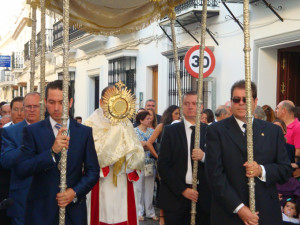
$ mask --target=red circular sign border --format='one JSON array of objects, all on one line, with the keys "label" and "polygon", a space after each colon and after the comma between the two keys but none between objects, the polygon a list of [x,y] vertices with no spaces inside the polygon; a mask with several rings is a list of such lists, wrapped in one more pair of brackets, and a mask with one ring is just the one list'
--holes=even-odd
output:
[{"label": "red circular sign border", "polygon": [[[189,63],[189,58],[191,55],[195,50],[199,50],[200,46],[201,45],[196,45],[189,49],[186,54],[184,59],[185,67],[189,74],[194,77],[197,78],[199,77],[199,74],[194,72],[190,66]],[[207,47],[206,46],[205,50],[209,55],[211,59],[211,64],[210,69],[203,74],[204,79],[205,78],[209,76],[213,71],[215,67],[215,58],[213,52]]]}]

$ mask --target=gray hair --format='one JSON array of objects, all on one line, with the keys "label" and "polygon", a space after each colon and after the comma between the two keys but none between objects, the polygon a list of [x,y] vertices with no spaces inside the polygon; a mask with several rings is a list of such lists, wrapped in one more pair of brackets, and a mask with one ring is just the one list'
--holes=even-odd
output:
[{"label": "gray hair", "polygon": [[254,115],[255,115],[257,119],[266,120],[266,115],[264,111],[261,106],[257,106],[254,111]]},{"label": "gray hair", "polygon": [[216,117],[220,117],[222,115],[226,115],[227,114],[227,110],[223,107],[219,107],[221,108],[217,108],[215,111],[215,115]]},{"label": "gray hair", "polygon": [[288,100],[284,100],[282,103],[282,107],[286,109],[287,111],[287,112],[291,113],[295,113],[295,107],[294,103]]}]

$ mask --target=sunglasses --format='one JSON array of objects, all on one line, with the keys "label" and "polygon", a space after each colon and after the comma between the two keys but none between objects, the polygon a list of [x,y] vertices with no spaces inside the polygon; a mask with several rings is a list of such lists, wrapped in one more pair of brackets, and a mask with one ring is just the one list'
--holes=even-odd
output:
[{"label": "sunglasses", "polygon": [[240,98],[242,97],[233,97],[232,100],[232,102],[236,103],[240,103],[241,99],[243,102],[244,103],[246,103],[246,97]]}]

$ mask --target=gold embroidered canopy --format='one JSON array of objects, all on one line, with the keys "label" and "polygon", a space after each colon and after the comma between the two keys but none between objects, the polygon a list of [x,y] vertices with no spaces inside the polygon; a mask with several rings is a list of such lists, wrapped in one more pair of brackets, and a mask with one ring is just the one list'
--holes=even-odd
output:
[{"label": "gold embroidered canopy", "polygon": [[[174,7],[186,1],[187,0],[70,0],[70,24],[79,24],[79,28],[91,33],[106,35],[113,35],[133,32],[141,29],[147,26],[151,23],[165,16],[171,12]],[[46,0],[46,8],[50,11],[63,15],[63,0]],[[31,0],[31,2],[37,2],[39,5],[40,0]]]}]

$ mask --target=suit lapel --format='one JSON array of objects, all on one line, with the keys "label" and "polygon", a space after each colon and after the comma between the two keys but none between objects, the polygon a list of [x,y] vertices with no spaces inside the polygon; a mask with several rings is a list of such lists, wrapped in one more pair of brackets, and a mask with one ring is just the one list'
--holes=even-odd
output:
[{"label": "suit lapel", "polygon": [[[262,149],[260,146],[264,143],[264,138],[263,127],[259,120],[255,119],[254,118],[253,127],[253,147],[254,155],[257,150]],[[255,155],[254,156],[255,158]]]},{"label": "suit lapel", "polygon": [[233,116],[227,120],[226,127],[228,129],[228,133],[233,142],[236,144],[243,153],[246,153],[247,149],[246,144],[246,140],[238,124]]},{"label": "suit lapel", "polygon": [[50,148],[53,144],[55,140],[55,138],[52,127],[50,121],[49,117],[48,117],[43,121],[45,124],[46,129],[41,129],[46,133],[43,135],[41,135],[44,141],[45,144],[46,142],[46,146],[50,146]]},{"label": "suit lapel", "polygon": [[[75,129],[76,129],[76,124],[72,123],[75,122],[71,119],[70,118],[69,127],[69,136],[70,138],[69,149],[74,149],[75,144],[74,141],[75,141],[77,137],[76,138],[76,133],[77,133]],[[69,154],[69,152],[72,152],[70,151],[68,151],[68,156]]]},{"label": "suit lapel", "polygon": [[76,153],[76,149],[78,149],[78,143],[80,143],[80,137],[81,139],[80,131],[80,127],[78,123],[75,120],[71,119],[70,118],[69,129],[69,135],[70,139],[69,146],[70,151],[68,150],[67,154],[72,157]]},{"label": "suit lapel", "polygon": [[183,142],[183,149],[184,147],[183,152],[185,157],[187,160],[187,151],[188,151],[187,147],[188,149],[187,144],[187,139],[185,129],[184,122],[182,122],[184,121],[180,122],[179,127],[179,134],[181,141],[182,144]]}]

